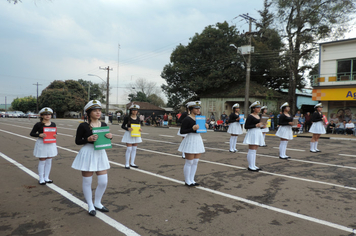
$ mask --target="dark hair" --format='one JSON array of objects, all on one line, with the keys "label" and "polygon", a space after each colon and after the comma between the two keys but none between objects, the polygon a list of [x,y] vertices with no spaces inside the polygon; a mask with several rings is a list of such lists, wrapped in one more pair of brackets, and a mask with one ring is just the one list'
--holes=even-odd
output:
[{"label": "dark hair", "polygon": [[[194,108],[195,107],[190,107],[188,109],[190,113]],[[213,114],[213,113],[212,112],[212,114]]]},{"label": "dark hair", "polygon": [[285,108],[289,106],[285,106],[283,107],[282,108],[282,113],[284,113]]},{"label": "dark hair", "polygon": [[235,114],[235,109],[239,109],[239,107],[235,107],[234,106],[233,111]]},{"label": "dark hair", "polygon": [[263,114],[265,112],[263,111],[267,109],[265,108],[263,109],[261,109],[261,113]]},{"label": "dark hair", "polygon": [[251,113],[253,113],[255,108],[258,108],[256,107],[251,107]]}]

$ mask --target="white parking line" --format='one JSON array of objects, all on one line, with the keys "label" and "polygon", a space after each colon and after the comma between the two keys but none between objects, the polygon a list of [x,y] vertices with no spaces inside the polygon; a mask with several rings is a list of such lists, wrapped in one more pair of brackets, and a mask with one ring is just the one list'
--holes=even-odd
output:
[{"label": "white parking line", "polygon": [[[287,148],[286,150],[294,151],[305,152],[305,150],[297,149],[293,149]],[[279,147],[272,147],[275,149],[279,149]]]},{"label": "white parking line", "polygon": [[[98,218],[119,231],[127,235],[131,235],[134,236],[139,235],[134,231],[128,228],[105,214],[98,211],[96,214],[96,218]],[[45,186],[50,188],[61,195],[87,211],[88,210],[87,205],[88,204],[79,199],[74,196],[65,190],[61,188],[54,184],[48,184]],[[38,175],[31,170],[11,158],[0,152],[0,156],[6,160],[13,164],[26,173],[34,178],[38,180]]]},{"label": "white parking line", "polygon": [[[355,229],[323,220],[308,216],[286,210],[271,206],[263,204],[243,198],[229,194],[214,190],[203,187],[195,187],[198,189],[212,193],[218,195],[232,199],[252,205],[284,214],[312,222],[327,226],[348,232],[352,233],[356,233]],[[132,169],[132,170],[147,174],[164,179],[178,183],[183,184],[185,183],[175,179],[150,172],[140,169]],[[28,137],[0,129],[0,131],[35,141],[36,140]],[[142,150],[173,156],[179,156],[177,155],[160,152],[139,148],[137,149]],[[125,165],[110,161],[110,163],[124,167]],[[80,204],[75,202],[77,204],[85,209],[82,205],[86,204],[78,199],[80,202]],[[56,146],[59,148],[73,152],[77,152],[69,149]],[[33,174],[34,178],[38,179],[37,175],[29,169]],[[14,160],[16,166],[22,165]],[[137,235],[137,233],[127,228],[127,229],[132,231],[133,235]],[[118,146],[126,147],[125,145],[114,144]],[[109,217],[108,217],[122,226],[126,227]],[[328,183],[324,183],[329,185],[336,186],[336,185]],[[347,187],[350,189],[356,190],[356,188]],[[292,177],[295,179],[300,179],[302,178]],[[100,219],[109,224],[108,222],[100,218]],[[209,162],[207,161],[201,160],[201,162]],[[267,173],[268,172],[260,171],[263,173]],[[321,184],[323,182],[317,181]],[[274,174],[273,172],[268,174]],[[315,182],[310,180],[309,182]],[[217,164],[226,165],[219,163]]]},{"label": "white parking line", "polygon": [[338,155],[351,157],[356,157],[356,155],[343,154],[340,154]]},{"label": "white parking line", "polygon": [[160,135],[158,136],[167,137],[174,138],[176,136],[166,135]]}]

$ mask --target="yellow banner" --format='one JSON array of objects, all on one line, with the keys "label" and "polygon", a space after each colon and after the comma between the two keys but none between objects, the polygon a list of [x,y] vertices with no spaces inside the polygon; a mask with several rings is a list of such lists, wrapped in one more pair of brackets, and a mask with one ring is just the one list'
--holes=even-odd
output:
[{"label": "yellow banner", "polygon": [[312,96],[312,100],[317,101],[339,101],[352,100],[356,100],[356,88],[328,88],[326,89],[313,89]]}]

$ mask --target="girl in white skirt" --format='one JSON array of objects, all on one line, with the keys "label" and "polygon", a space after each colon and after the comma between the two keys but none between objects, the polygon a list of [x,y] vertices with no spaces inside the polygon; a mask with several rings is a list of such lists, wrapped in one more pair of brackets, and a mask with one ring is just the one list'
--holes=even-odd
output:
[{"label": "girl in white skirt", "polygon": [[[39,137],[36,142],[33,154],[35,157],[39,158],[38,170],[39,178],[39,184],[44,185],[47,183],[53,183],[53,180],[49,179],[49,175],[51,170],[52,160],[53,157],[57,156],[58,152],[57,150],[56,143],[43,143],[43,139],[46,137],[46,134],[42,132],[44,127],[56,127],[56,124],[50,121],[53,111],[50,107],[45,107],[40,110],[39,114],[40,118],[40,122],[37,122],[34,126],[30,134],[31,136],[35,137]],[[55,133],[54,137],[58,136]]]},{"label": "girl in white skirt", "polygon": [[[96,215],[96,210],[103,212],[110,212],[101,202],[102,198],[107,186],[108,180],[107,171],[110,167],[109,161],[105,149],[99,150],[94,150],[94,143],[97,139],[99,135],[93,135],[92,130],[93,127],[100,127],[107,126],[107,124],[99,120],[101,116],[101,102],[94,100],[92,100],[85,105],[84,109],[87,114],[88,121],[80,124],[77,129],[75,141],[77,145],[84,145],[80,150],[72,164],[72,168],[81,171],[83,180],[82,185],[84,196],[88,205],[88,211],[89,215],[94,216]],[[98,185],[95,191],[95,199],[93,204],[92,197],[92,177],[94,172],[96,172]],[[112,139],[112,133],[108,133],[104,135],[107,138]]]},{"label": "girl in white skirt", "polygon": [[320,139],[321,134],[325,134],[326,132],[324,125],[324,121],[325,119],[322,114],[321,112],[322,110],[322,103],[320,103],[314,106],[315,111],[312,116],[312,125],[309,131],[310,133],[314,133],[313,134],[310,144],[310,152],[316,153],[318,152],[322,152],[317,148],[319,137]]},{"label": "girl in white skirt", "polygon": [[[263,140],[263,144],[259,146],[261,147],[265,147],[267,146],[265,142],[265,137],[267,132],[269,132],[269,127],[268,129],[267,124],[263,124],[263,128],[261,128],[262,133],[264,138]],[[267,106],[262,106],[261,108],[261,112],[260,116],[262,119],[262,116],[268,116],[267,112],[268,110],[267,111]]]},{"label": "girl in white skirt", "polygon": [[[128,116],[125,117],[123,123],[121,127],[126,130],[123,137],[121,142],[126,143],[127,148],[125,156],[125,168],[130,170],[130,166],[134,168],[138,168],[139,167],[135,164],[135,160],[137,148],[138,143],[141,143],[142,141],[141,137],[131,137],[131,132],[133,129],[131,128],[131,124],[140,124],[140,121],[137,115],[139,107],[141,106],[134,104],[132,104],[129,108],[130,111]],[[142,132],[142,129],[139,129],[140,132]],[[130,163],[130,159],[131,157],[131,161]]]},{"label": "girl in white skirt", "polygon": [[[187,112],[183,112],[178,120],[178,123],[182,124],[183,119],[187,117],[188,115],[188,110]],[[187,135],[188,134],[181,134],[180,132],[180,128],[177,133],[177,135],[182,137],[182,141]],[[182,152],[182,158],[185,159],[185,154],[186,153]]]},{"label": "girl in white skirt", "polygon": [[230,115],[228,120],[229,126],[227,133],[229,133],[231,134],[230,141],[230,147],[229,151],[234,153],[238,151],[236,148],[236,146],[238,135],[241,135],[243,132],[241,128],[241,126],[239,122],[239,110],[240,112],[239,104],[237,103],[232,106],[232,108],[233,112]]},{"label": "girl in white skirt", "polygon": [[[199,125],[196,124],[196,115],[200,114],[200,100],[195,102],[189,102],[187,105],[190,112],[190,115],[185,118],[182,123],[180,133],[183,134],[187,134],[186,138],[183,139],[178,149],[179,152],[185,153],[185,164],[183,169],[185,181],[185,185],[189,187],[198,186],[200,185],[195,182],[194,178],[197,170],[197,167],[201,154],[205,152],[203,141],[199,133],[195,131],[199,129]],[[204,125],[208,128],[207,124]]]},{"label": "girl in white skirt", "polygon": [[244,144],[248,144],[249,145],[249,149],[247,155],[248,166],[248,170],[251,171],[257,172],[261,170],[263,170],[262,169],[256,166],[256,153],[259,145],[263,144],[263,137],[262,133],[261,128],[263,124],[261,123],[260,122],[260,118],[258,114],[260,113],[261,107],[260,103],[261,102],[257,101],[253,103],[252,103],[250,107],[249,108],[251,109],[251,113],[247,118],[245,124],[245,129],[248,130],[248,131],[243,142]]},{"label": "girl in white skirt", "polygon": [[292,140],[293,138],[293,133],[292,129],[293,121],[293,117],[289,114],[290,108],[289,104],[286,102],[280,107],[282,111],[282,113],[279,118],[279,127],[276,133],[276,136],[280,137],[279,156],[280,159],[286,159],[290,158],[290,157],[286,155],[286,151],[288,143],[288,140]]}]

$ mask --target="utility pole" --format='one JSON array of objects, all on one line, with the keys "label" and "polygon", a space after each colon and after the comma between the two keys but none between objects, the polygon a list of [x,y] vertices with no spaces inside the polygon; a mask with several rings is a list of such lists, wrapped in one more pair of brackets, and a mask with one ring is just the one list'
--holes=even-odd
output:
[{"label": "utility pole", "polygon": [[36,106],[36,112],[37,114],[39,109],[38,106],[38,86],[42,85],[43,84],[39,84],[38,81],[36,84],[32,84],[37,86],[37,93]]},{"label": "utility pole", "polygon": [[118,44],[118,57],[117,72],[117,92],[116,101],[117,105],[119,104],[118,101],[119,91],[118,93],[119,89],[119,58],[120,44]]},{"label": "utility pole", "polygon": [[110,70],[109,66],[105,68],[99,67],[99,69],[106,70],[107,70],[107,92],[106,107],[106,111],[105,122],[108,123],[109,121],[108,122],[109,106],[109,71],[114,69],[111,68]]},{"label": "utility pole", "polygon": [[248,54],[249,54],[247,62],[246,78],[245,93],[245,99],[244,110],[245,118],[247,118],[249,103],[249,94],[250,80],[251,66],[251,62],[252,44],[252,22],[256,22],[256,20],[248,15],[249,14],[244,14],[239,16],[249,21],[249,32],[245,33],[248,35],[249,35],[249,50]]},{"label": "utility pole", "polygon": [[7,111],[7,97],[5,95],[5,114]]}]

